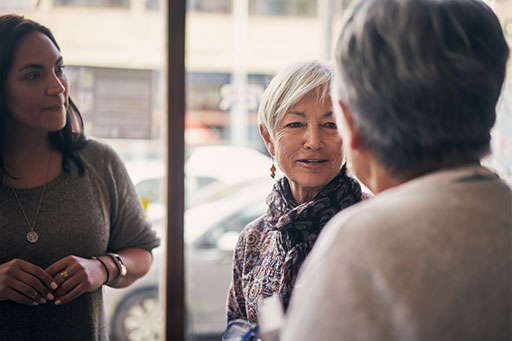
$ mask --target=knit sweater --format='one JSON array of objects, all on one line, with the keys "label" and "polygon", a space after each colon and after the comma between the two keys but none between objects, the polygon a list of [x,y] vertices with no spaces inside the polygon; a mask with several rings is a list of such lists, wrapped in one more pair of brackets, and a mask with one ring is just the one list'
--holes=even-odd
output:
[{"label": "knit sweater", "polygon": [[[78,154],[85,164],[85,175],[79,176],[77,166],[71,161],[71,173],[63,172],[47,184],[35,228],[39,236],[37,243],[32,244],[27,241],[25,236],[30,229],[16,200],[12,188],[4,184],[0,187],[0,264],[18,258],[34,264],[44,269],[58,260],[70,255],[82,257],[100,256],[110,252],[117,252],[126,248],[140,248],[150,251],[159,244],[159,240],[146,221],[141,205],[125,168],[117,154],[109,146],[90,139],[87,144]],[[57,306],[50,302],[34,307],[25,306],[11,301],[0,301],[0,340],[106,340],[108,336],[104,315],[102,289],[93,292],[84,294],[65,305]],[[42,187],[15,190],[29,219],[34,216]]]},{"label": "knit sweater", "polygon": [[350,208],[335,216],[326,226],[301,270],[290,306],[281,341],[332,340],[427,341],[476,340],[510,341],[512,334],[512,191],[494,174],[481,166],[468,166],[433,172],[382,192],[370,201]]}]

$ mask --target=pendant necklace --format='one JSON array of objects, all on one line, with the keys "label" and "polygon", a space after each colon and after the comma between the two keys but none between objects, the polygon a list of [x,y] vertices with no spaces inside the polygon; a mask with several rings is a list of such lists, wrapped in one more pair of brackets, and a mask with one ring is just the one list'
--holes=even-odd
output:
[{"label": "pendant necklace", "polygon": [[14,195],[21,210],[28,226],[31,230],[27,233],[26,238],[28,242],[33,244],[37,242],[39,238],[39,236],[35,229],[36,224],[40,207],[42,202],[45,190],[46,184],[48,178],[49,170],[53,154],[53,150],[50,156],[45,177],[44,183],[42,188],[41,193],[37,207],[33,221],[33,223],[31,224],[23,207],[17,195],[15,188],[11,187],[13,191]]}]

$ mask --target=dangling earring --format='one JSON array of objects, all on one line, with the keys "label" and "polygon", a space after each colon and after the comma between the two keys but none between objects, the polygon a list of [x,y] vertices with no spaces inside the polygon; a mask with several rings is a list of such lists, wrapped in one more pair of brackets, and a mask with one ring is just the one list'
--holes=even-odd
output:
[{"label": "dangling earring", "polygon": [[275,175],[276,167],[274,165],[274,161],[272,157],[272,164],[270,168],[270,173],[271,171],[270,176],[273,180],[274,179],[276,174]]}]

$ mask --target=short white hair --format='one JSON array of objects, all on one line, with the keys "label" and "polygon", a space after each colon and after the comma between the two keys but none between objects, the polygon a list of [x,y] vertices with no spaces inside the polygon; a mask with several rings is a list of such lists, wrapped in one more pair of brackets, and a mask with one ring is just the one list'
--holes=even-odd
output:
[{"label": "short white hair", "polygon": [[297,104],[306,97],[311,95],[321,103],[325,101],[330,95],[330,87],[334,72],[330,65],[314,60],[310,60],[294,64],[287,67],[276,74],[269,83],[262,96],[259,107],[258,114],[258,123],[262,125],[269,133],[273,139],[277,124],[291,107]]}]

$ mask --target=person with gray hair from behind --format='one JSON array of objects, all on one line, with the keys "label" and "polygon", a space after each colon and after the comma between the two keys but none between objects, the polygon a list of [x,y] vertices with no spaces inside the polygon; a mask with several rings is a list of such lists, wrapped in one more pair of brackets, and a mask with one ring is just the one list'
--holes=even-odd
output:
[{"label": "person with gray hair from behind", "polygon": [[503,84],[509,51],[498,18],[484,2],[477,0],[362,0],[354,3],[345,16],[335,53],[336,65],[336,88],[332,95],[346,152],[356,176],[377,195],[373,199],[348,208],[335,216],[324,228],[300,272],[280,340],[436,340],[512,340],[512,276],[512,204],[510,188],[493,172],[480,165],[480,159],[490,151],[490,131],[496,119],[496,106]]}]

